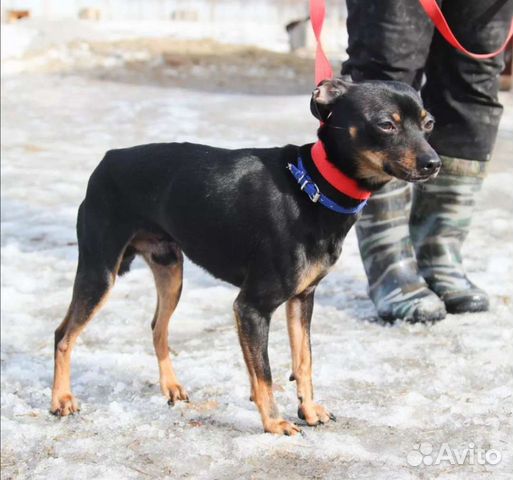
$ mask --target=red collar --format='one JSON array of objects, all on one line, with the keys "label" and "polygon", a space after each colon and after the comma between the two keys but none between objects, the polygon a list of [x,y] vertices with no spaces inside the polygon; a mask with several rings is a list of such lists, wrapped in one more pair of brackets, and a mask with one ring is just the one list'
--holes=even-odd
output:
[{"label": "red collar", "polygon": [[372,193],[359,187],[358,183],[353,179],[347,176],[333,165],[328,159],[325,148],[322,142],[319,139],[312,147],[311,152],[312,160],[319,172],[330,185],[343,194],[357,200],[365,200],[369,198]]}]

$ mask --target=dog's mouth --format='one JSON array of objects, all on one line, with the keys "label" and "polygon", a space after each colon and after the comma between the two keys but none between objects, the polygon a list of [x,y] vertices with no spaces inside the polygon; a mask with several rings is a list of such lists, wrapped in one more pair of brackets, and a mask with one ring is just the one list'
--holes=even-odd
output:
[{"label": "dog's mouth", "polygon": [[408,169],[398,163],[393,164],[384,164],[384,171],[389,175],[404,181],[415,183],[421,183],[429,180],[436,177],[440,171],[440,167],[433,172],[425,173],[415,169],[415,170]]}]

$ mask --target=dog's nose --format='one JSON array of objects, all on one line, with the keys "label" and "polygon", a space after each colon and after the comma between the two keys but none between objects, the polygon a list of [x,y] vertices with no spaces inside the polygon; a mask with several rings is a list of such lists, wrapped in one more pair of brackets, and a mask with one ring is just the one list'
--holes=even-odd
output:
[{"label": "dog's nose", "polygon": [[441,161],[439,157],[431,154],[422,154],[417,157],[417,163],[419,169],[426,173],[430,173],[434,172],[441,167]]}]

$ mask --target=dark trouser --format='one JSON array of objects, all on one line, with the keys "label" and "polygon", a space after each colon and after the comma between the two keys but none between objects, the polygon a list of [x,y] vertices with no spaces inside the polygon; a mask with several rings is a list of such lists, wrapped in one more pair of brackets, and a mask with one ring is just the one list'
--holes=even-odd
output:
[{"label": "dark trouser", "polygon": [[[347,0],[349,44],[348,53],[350,58],[343,65],[342,73],[350,75],[354,81],[374,79],[405,81],[419,90],[425,72],[426,80],[421,91],[425,106],[436,117],[436,128],[429,141],[440,155],[480,161],[488,161],[494,145],[502,109],[497,97],[500,71],[503,67],[503,54],[491,59],[478,61],[471,59],[450,46],[438,33],[417,0]],[[487,53],[495,50],[504,42],[513,14],[513,0],[440,0],[442,10],[456,37],[469,50],[478,53]]]}]

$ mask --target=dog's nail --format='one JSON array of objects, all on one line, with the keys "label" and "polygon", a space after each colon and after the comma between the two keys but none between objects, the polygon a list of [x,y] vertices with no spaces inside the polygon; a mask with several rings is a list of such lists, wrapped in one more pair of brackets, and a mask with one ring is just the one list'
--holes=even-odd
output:
[{"label": "dog's nail", "polygon": [[296,379],[294,374],[292,372],[289,377],[289,381],[295,381]]},{"label": "dog's nail", "polygon": [[167,403],[169,406],[174,406],[174,402],[175,403],[172,399],[169,399]]},{"label": "dog's nail", "polygon": [[329,413],[329,416],[330,420],[331,420],[335,422],[337,421],[337,419],[335,415],[331,413]]}]

